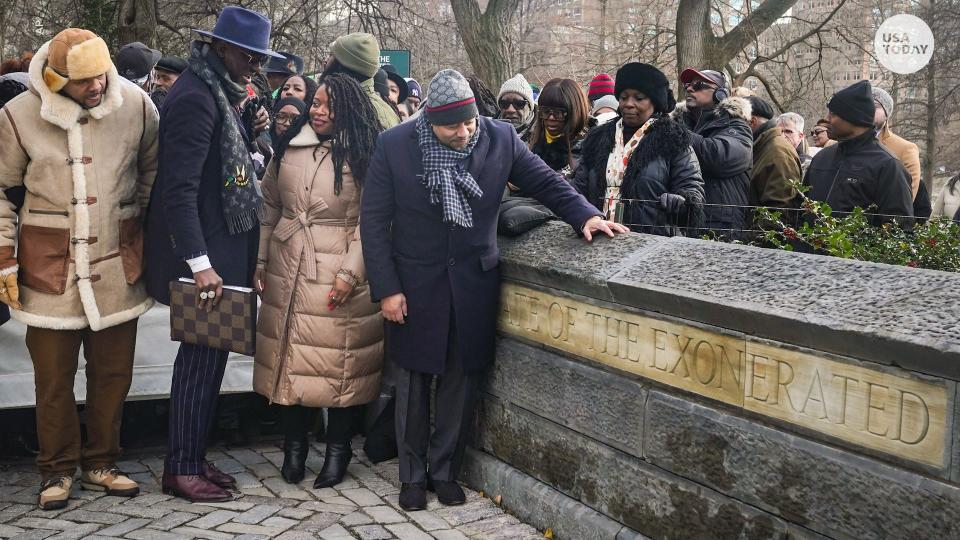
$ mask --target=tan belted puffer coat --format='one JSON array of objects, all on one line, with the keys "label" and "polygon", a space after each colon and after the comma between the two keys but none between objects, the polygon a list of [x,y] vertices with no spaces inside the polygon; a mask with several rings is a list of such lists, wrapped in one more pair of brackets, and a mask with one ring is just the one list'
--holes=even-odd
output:
[{"label": "tan belted puffer coat", "polygon": [[[280,164],[271,163],[262,184],[265,204],[261,230],[259,261],[266,261],[265,284],[259,316],[254,374],[254,390],[281,405],[297,404],[316,407],[343,407],[368,403],[379,394],[383,352],[383,331],[379,305],[371,302],[364,269],[358,223],[361,190],[357,187],[345,162],[341,194],[335,195],[333,158],[329,142],[321,142],[309,124],[292,140]],[[328,296],[337,274],[342,271],[359,281],[347,303],[331,312],[328,308]]]}]

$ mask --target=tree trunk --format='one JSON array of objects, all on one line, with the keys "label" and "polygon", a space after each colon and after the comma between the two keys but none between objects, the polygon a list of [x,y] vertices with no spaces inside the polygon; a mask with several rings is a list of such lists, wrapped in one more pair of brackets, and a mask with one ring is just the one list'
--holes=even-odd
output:
[{"label": "tree trunk", "polygon": [[715,37],[711,21],[711,0],[679,0],[676,24],[677,48],[677,67],[680,72],[687,67],[693,67],[720,71],[748,45],[795,4],[797,0],[765,0],[753,9],[733,28],[723,36]]},{"label": "tree trunk", "polygon": [[931,62],[925,67],[926,93],[926,124],[925,147],[922,163],[922,180],[933,197],[933,177],[936,160],[936,152],[938,123],[937,106],[937,87],[936,83],[937,65],[937,52],[935,48]]},{"label": "tree trunk", "polygon": [[485,12],[481,13],[477,0],[449,0],[469,59],[475,75],[481,79],[491,88],[499,88],[502,83],[514,75],[510,48],[509,31],[511,27],[511,20],[519,4],[519,0],[490,0]]},{"label": "tree trunk", "polygon": [[710,53],[716,40],[711,27],[710,18],[710,0],[680,0],[678,7],[676,23],[677,55],[677,66],[678,74],[687,67],[694,67],[722,71],[724,63],[714,61]]},{"label": "tree trunk", "polygon": [[118,35],[121,46],[130,42],[139,41],[152,48],[156,48],[157,37],[156,0],[121,0],[119,8],[119,16]]}]

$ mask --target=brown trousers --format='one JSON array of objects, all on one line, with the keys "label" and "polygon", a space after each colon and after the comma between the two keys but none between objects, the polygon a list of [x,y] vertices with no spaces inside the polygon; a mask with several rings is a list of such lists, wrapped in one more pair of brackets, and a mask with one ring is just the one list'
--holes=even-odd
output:
[{"label": "brown trousers", "polygon": [[[96,332],[87,328],[80,330],[56,330],[27,327],[26,344],[32,359],[35,373],[37,429],[40,449],[37,464],[43,479],[62,475],[73,476],[79,464],[86,470],[114,464],[120,455],[119,438],[123,407],[131,383],[138,319]],[[86,362],[87,392],[85,410],[87,441],[81,450],[80,420],[74,395],[74,382],[78,368],[78,358],[81,344]]]}]

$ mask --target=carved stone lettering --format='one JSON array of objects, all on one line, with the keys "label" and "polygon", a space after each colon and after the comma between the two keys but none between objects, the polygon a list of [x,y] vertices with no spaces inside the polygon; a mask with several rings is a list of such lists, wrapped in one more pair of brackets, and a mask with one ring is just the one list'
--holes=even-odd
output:
[{"label": "carved stone lettering", "polygon": [[527,339],[689,392],[886,453],[941,467],[945,462],[948,397],[946,384],[911,376],[905,372],[840,361],[741,336],[635,314],[617,306],[604,307],[507,283],[502,288],[500,327],[502,332]]}]

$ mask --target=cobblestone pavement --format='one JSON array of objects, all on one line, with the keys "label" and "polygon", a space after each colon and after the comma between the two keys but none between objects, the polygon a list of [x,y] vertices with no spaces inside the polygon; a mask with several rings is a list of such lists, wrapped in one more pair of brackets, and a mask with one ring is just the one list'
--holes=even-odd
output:
[{"label": "cobblestone pavement", "polygon": [[283,458],[277,442],[244,448],[212,449],[207,456],[217,467],[237,477],[239,490],[232,502],[194,504],[162,494],[159,485],[163,464],[160,452],[135,454],[117,465],[141,484],[141,495],[131,499],[108,496],[74,487],[73,497],[65,510],[43,511],[36,507],[39,477],[30,461],[0,464],[0,538],[37,539],[124,538],[142,540],[161,540],[185,538],[218,539],[245,539],[272,538],[292,540],[316,538],[331,540],[361,539],[366,540],[395,539],[403,540],[522,539],[544,538],[534,528],[505,513],[490,500],[468,490],[466,505],[443,508],[431,493],[427,510],[407,513],[399,508],[397,466],[396,460],[373,466],[358,449],[344,482],[334,488],[312,489],[312,483],[323,462],[324,444],[314,443],[307,463],[308,475],[298,486],[285,483],[278,472]]}]

